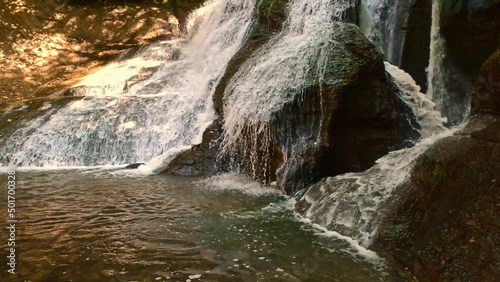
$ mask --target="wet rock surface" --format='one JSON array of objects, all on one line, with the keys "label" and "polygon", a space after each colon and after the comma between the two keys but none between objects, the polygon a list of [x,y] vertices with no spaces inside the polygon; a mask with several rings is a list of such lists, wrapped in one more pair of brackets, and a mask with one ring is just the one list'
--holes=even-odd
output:
[{"label": "wet rock surface", "polygon": [[206,176],[215,175],[220,169],[218,165],[218,151],[219,139],[222,131],[221,127],[220,120],[216,120],[213,124],[206,129],[203,135],[202,143],[197,145],[193,145],[190,150],[181,153],[171,161],[163,172],[164,173],[172,175],[189,176]]},{"label": "wet rock surface", "polygon": [[216,91],[214,95],[214,106],[217,112],[222,116],[224,97],[224,92],[229,82],[247,59],[248,59],[261,47],[270,40],[272,35],[280,31],[287,16],[286,11],[288,3],[288,0],[262,0],[259,4],[257,12],[257,20],[252,28],[248,39],[239,51],[235,55],[228,64],[224,76],[216,87]]},{"label": "wet rock surface", "polygon": [[389,252],[394,258],[406,267],[421,281],[498,281],[500,277],[500,259],[499,254],[500,230],[499,207],[500,168],[500,118],[491,116],[478,116],[458,135],[438,141],[419,159],[413,171],[406,191],[399,199],[380,230],[377,246]]},{"label": "wet rock surface", "polygon": [[159,2],[151,1],[45,1],[22,0],[0,2],[0,17],[2,21],[0,28],[0,59],[2,63],[2,72],[0,76],[0,109],[4,109],[13,102],[31,98],[47,96],[76,83],[81,78],[113,59],[127,49],[160,39],[166,39],[178,36],[179,30],[177,20],[166,6]]},{"label": "wet rock surface", "polygon": [[388,253],[412,272],[421,281],[496,281],[500,280],[500,198],[500,113],[498,89],[484,83],[484,77],[499,77],[499,50],[483,64],[477,84],[472,109],[473,117],[463,130],[454,136],[443,139],[434,144],[418,160],[407,185],[380,228],[377,246]]},{"label": "wet rock surface", "polygon": [[412,0],[413,4],[408,11],[408,23],[406,27],[405,42],[403,49],[401,64],[401,68],[410,73],[417,83],[425,91],[427,87],[427,76],[426,69],[429,64],[429,52],[431,28],[432,10],[432,0]]},{"label": "wet rock surface", "polygon": [[271,119],[261,121],[252,119],[249,124],[261,123],[262,130],[255,136],[251,126],[243,129],[244,140],[240,140],[241,151],[237,156],[242,166],[252,175],[263,182],[277,181],[279,187],[291,194],[325,176],[340,174],[344,172],[365,170],[374,164],[376,160],[398,146],[408,132],[403,129],[404,111],[399,103],[394,87],[385,73],[382,56],[357,28],[350,24],[339,24],[337,33],[331,42],[343,42],[329,47],[328,62],[325,67],[323,84],[313,81],[305,83],[303,91],[284,92],[279,95],[293,98],[281,107],[273,110]]},{"label": "wet rock surface", "polygon": [[[440,26],[441,33],[446,43],[446,56],[444,60],[444,68],[446,72],[446,88],[453,104],[467,104],[474,87],[475,81],[482,63],[497,49],[500,43],[500,20],[498,16],[500,9],[500,0],[467,0],[465,1],[443,1],[443,5]],[[415,0],[409,11],[409,16],[402,58],[401,67],[410,74],[425,92],[427,88],[427,74],[426,69],[429,64],[429,53],[432,12],[432,0]],[[460,120],[452,119],[452,123],[460,122]],[[456,109],[461,112],[467,109]]]},{"label": "wet rock surface", "polygon": [[486,113],[500,115],[500,49],[487,59],[481,68],[479,76],[476,82],[474,95],[472,101],[472,115]]}]

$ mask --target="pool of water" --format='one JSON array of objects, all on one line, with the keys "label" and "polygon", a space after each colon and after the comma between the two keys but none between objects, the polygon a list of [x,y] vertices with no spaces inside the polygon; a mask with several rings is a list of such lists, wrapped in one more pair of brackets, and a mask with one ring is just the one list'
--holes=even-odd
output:
[{"label": "pool of water", "polygon": [[[262,187],[239,176],[229,174],[207,179],[154,175],[144,176],[128,171],[92,169],[60,171],[18,171],[16,195],[17,225],[17,262],[15,275],[7,273],[7,245],[2,243],[1,266],[0,281],[364,281],[405,281],[373,253],[357,250],[345,240],[322,232],[293,213],[293,200],[269,188]],[[7,227],[7,176],[1,172],[0,183],[3,188],[0,204],[2,211],[0,219]],[[5,228],[1,228],[2,238],[9,238]]]}]

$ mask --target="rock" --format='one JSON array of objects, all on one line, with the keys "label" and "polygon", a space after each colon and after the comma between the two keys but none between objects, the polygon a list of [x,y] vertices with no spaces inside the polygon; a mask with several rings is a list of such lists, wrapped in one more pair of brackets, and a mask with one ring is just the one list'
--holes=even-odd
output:
[{"label": "rock", "polygon": [[181,25],[184,25],[187,19],[187,18],[191,12],[192,11],[202,6],[202,4],[207,0],[171,0],[167,1],[163,1],[165,4],[169,9],[176,17]]},{"label": "rock", "polygon": [[425,93],[427,86],[427,76],[426,69],[429,64],[430,51],[429,53],[431,28],[432,10],[432,0],[411,0],[414,2],[408,12],[408,21],[406,29],[404,46],[403,47],[401,63],[400,67],[410,74],[421,87],[423,92]]},{"label": "rock", "polygon": [[[465,114],[479,69],[484,61],[498,48],[500,41],[500,20],[497,16],[500,12],[500,0],[451,0],[443,2],[441,17],[440,29],[446,45],[446,55],[443,62],[445,71],[445,86],[449,102],[449,106],[445,108],[443,114],[449,118],[450,123],[455,124],[462,122]],[[432,0],[413,0],[414,4],[410,8],[401,64],[401,68],[408,72],[422,88],[425,93],[427,89],[427,74],[426,69],[429,64],[429,53],[432,13]]]},{"label": "rock", "polygon": [[205,130],[201,144],[192,146],[191,150],[182,153],[175,157],[175,159],[171,161],[163,172],[164,173],[172,175],[189,176],[208,176],[213,175],[219,172],[219,167],[217,164],[219,138],[221,134],[221,127],[220,120],[217,120]]},{"label": "rock", "polygon": [[475,86],[475,92],[472,102],[472,109],[471,113],[474,115],[485,113],[500,115],[500,49],[488,58],[481,68],[478,79]]},{"label": "rock", "polygon": [[[221,121],[223,117],[222,107],[223,101],[223,95],[227,84],[243,63],[252,55],[254,51],[267,42],[272,34],[279,31],[286,17],[286,8],[289,0],[264,0],[259,3],[257,19],[252,28],[247,40],[244,45],[235,55],[228,64],[226,71],[222,79],[217,85],[213,100],[218,117],[216,121],[208,128],[205,130],[202,143],[194,146],[190,150],[180,154],[171,162],[163,172],[167,174],[189,176],[209,176],[227,168],[223,163],[225,159],[219,159],[219,152],[220,138],[222,130],[221,125]],[[171,8],[180,7],[181,2],[174,2]]]},{"label": "rock", "polygon": [[449,58],[458,70],[462,72],[473,81],[477,77],[477,73],[483,62],[498,48],[500,41],[500,19],[498,16],[500,13],[500,0],[474,0],[456,1],[446,1],[442,18],[442,31],[446,41],[448,50]]},{"label": "rock", "polygon": [[112,1],[108,0],[82,1],[69,0],[63,1],[49,0],[45,1],[25,0],[20,3],[9,1],[0,1],[0,17],[3,21],[0,30],[0,37],[4,39],[0,41],[0,61],[2,61],[2,76],[0,76],[0,97],[8,97],[0,99],[0,110],[7,107],[16,100],[47,96],[77,83],[80,79],[121,54],[127,49],[143,45],[156,40],[173,38],[179,35],[178,22],[167,7],[158,1]]},{"label": "rock", "polygon": [[141,166],[146,164],[144,163],[133,163],[135,164],[130,164],[125,167],[124,169],[137,169]]},{"label": "rock", "polygon": [[320,178],[350,171],[359,171],[367,169],[379,158],[391,150],[397,148],[406,133],[403,129],[406,120],[403,116],[404,108],[399,102],[393,86],[385,73],[382,56],[355,25],[339,23],[335,30],[339,30],[330,42],[340,42],[330,46],[323,82],[320,86],[317,81],[307,82],[302,91],[296,91],[289,89],[274,95],[281,95],[289,101],[272,110],[270,120],[242,116],[243,124],[241,139],[235,142],[240,147],[233,152],[233,156],[247,172],[263,182],[277,181],[279,187],[288,193],[292,194]]},{"label": "rock", "polygon": [[407,189],[394,206],[393,211],[379,228],[378,247],[388,252],[412,272],[419,281],[429,282],[450,281],[500,281],[500,220],[498,216],[500,212],[500,152],[500,117],[482,115],[474,118],[461,134],[440,140],[421,156],[413,170]]}]

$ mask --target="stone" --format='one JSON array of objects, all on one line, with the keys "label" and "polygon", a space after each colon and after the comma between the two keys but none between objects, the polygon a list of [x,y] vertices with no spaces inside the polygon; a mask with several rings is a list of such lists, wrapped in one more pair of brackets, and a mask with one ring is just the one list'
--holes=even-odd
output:
[{"label": "stone", "polygon": [[[267,183],[277,181],[278,187],[287,193],[292,194],[321,178],[352,171],[362,171],[372,166],[376,160],[392,150],[401,146],[402,140],[409,139],[404,124],[408,122],[405,107],[398,99],[397,90],[385,72],[382,56],[358,29],[353,24],[339,23],[336,28],[339,32],[330,40],[341,44],[334,44],[330,47],[322,86],[313,81],[306,83],[302,91],[275,94],[293,98],[279,108],[273,109],[271,120],[249,120],[249,126],[244,128],[240,148],[234,155],[239,159],[240,167],[257,179]],[[256,134],[253,128],[257,123],[263,129]]]},{"label": "stone", "polygon": [[407,187],[401,195],[384,222],[379,228],[380,232],[377,241],[377,247],[388,253],[412,272],[419,281],[429,282],[450,281],[498,281],[500,277],[500,217],[500,192],[500,118],[496,116],[481,115],[474,118],[460,134],[440,140],[421,156],[413,170]]}]

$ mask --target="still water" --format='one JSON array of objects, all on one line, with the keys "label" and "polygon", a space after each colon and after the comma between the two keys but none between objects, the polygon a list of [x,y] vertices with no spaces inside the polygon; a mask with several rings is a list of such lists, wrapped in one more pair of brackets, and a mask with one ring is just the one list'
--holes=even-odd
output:
[{"label": "still water", "polygon": [[[60,171],[18,171],[16,195],[17,226],[16,243],[17,264],[15,276],[7,272],[7,228],[1,228],[2,248],[0,281],[301,281],[405,281],[381,259],[369,252],[356,250],[346,241],[334,236],[330,236],[304,221],[293,212],[293,200],[270,188],[266,188],[239,176],[228,174],[208,179],[151,175],[141,175],[136,172],[110,169],[81,169]],[[0,221],[7,227],[7,175],[2,171],[0,178],[2,188]]]}]

